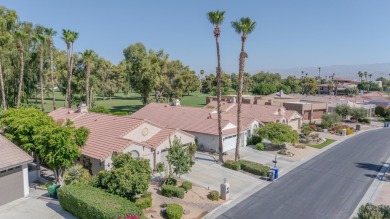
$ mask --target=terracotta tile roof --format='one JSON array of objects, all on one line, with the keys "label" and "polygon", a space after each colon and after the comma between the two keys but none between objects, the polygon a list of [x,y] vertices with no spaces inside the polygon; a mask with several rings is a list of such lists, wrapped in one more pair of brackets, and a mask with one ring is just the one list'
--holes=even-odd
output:
[{"label": "terracotta tile roof", "polygon": [[[129,116],[132,118],[146,119],[165,126],[169,128],[175,128],[186,131],[193,132],[208,134],[213,135],[218,135],[218,122],[216,118],[216,113],[212,113],[215,109],[206,107],[204,108],[193,107],[183,106],[172,106],[164,104],[156,103],[151,103]],[[236,124],[228,118],[222,120],[222,127],[224,127],[230,123]],[[237,129],[233,128],[231,129],[223,130],[224,135],[233,133]]]},{"label": "terracotta tile roof", "polygon": [[[114,152],[120,152],[132,144],[136,144],[151,148],[156,148],[161,144],[157,144],[161,139],[170,137],[167,135],[177,131],[190,136],[191,135],[182,131],[165,128],[145,120],[126,117],[95,113],[77,113],[74,111],[68,113],[69,109],[61,108],[48,114],[56,120],[67,118],[72,118],[75,127],[86,127],[91,131],[86,144],[82,149],[83,155],[101,160],[103,160],[110,156]],[[123,138],[123,136],[144,123],[147,123],[161,128],[162,130],[146,142],[139,142]]]},{"label": "terracotta tile roof", "polygon": [[4,136],[0,135],[0,170],[2,170],[10,168],[24,164],[29,163],[33,161],[33,158],[17,146],[4,137]]}]

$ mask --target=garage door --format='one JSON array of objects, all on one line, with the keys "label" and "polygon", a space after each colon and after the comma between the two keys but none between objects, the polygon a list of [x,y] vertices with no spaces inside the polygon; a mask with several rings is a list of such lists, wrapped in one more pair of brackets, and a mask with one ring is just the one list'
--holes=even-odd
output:
[{"label": "garage door", "polygon": [[223,139],[223,150],[224,152],[227,151],[234,149],[235,149],[236,143],[236,141],[237,139],[235,135],[233,136],[229,136]]},{"label": "garage door", "polygon": [[0,172],[0,205],[2,205],[17,199],[24,197],[23,175],[22,169],[20,166],[11,170],[7,170],[6,172]]}]

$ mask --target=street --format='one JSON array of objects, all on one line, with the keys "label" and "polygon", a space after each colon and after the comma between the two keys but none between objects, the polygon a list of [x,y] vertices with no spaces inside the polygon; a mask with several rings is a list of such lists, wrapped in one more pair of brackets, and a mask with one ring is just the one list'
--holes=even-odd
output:
[{"label": "street", "polygon": [[233,219],[238,218],[242,219],[279,218],[299,219],[306,218],[349,218],[381,168],[383,164],[390,156],[390,129],[380,129],[363,133],[348,139],[298,167],[267,187],[257,192],[249,197],[218,217],[220,219],[224,219],[228,218]]}]

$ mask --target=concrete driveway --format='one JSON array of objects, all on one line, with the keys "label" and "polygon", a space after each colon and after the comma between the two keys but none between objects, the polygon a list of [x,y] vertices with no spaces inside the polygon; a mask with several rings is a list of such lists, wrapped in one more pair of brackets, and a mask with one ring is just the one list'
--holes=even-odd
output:
[{"label": "concrete driveway", "polygon": [[[263,164],[272,167],[274,167],[274,163],[272,162],[275,158],[275,155],[262,151],[256,150],[249,146],[240,149],[240,153],[241,159],[247,160]],[[286,167],[293,163],[294,161],[286,159],[286,158],[279,156],[277,156],[277,166],[282,172],[284,167]]]},{"label": "concrete driveway", "polygon": [[211,161],[207,161],[203,159],[195,162],[190,173],[185,175],[181,176],[183,179],[187,180],[211,190],[220,190],[220,184],[223,183],[223,179],[227,177],[227,180],[230,185],[230,194],[233,199],[246,192],[262,184],[267,182],[256,177],[222,167],[221,165]]},{"label": "concrete driveway", "polygon": [[73,215],[63,210],[57,201],[49,201],[44,199],[38,198],[40,197],[35,194],[40,191],[29,190],[32,192],[29,197],[19,199],[15,201],[9,203],[5,205],[0,206],[0,218],[13,219],[29,218],[33,219],[37,218],[42,219],[77,219]]}]

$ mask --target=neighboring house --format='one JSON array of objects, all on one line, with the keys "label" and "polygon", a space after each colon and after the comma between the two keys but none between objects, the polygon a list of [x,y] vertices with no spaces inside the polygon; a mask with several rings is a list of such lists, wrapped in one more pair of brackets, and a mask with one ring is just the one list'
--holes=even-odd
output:
[{"label": "neighboring house", "polygon": [[[218,135],[218,122],[216,110],[212,107],[200,108],[196,107],[180,106],[180,102],[176,102],[172,105],[156,103],[150,103],[131,115],[130,118],[145,119],[160,124],[164,124],[165,127],[179,129],[195,135],[199,150],[212,151],[218,151],[219,140]],[[237,135],[237,117],[231,114],[223,114],[222,119],[223,152],[234,149],[236,145]],[[241,123],[242,130],[240,146],[246,146],[247,138],[253,134],[254,130],[263,124],[255,118],[242,118]]]},{"label": "neighboring house", "polygon": [[28,196],[29,192],[28,167],[27,165],[33,161],[34,159],[17,146],[8,140],[4,137],[0,135],[0,205],[2,205],[20,198]]},{"label": "neighboring house", "polygon": [[69,119],[72,121],[75,127],[86,127],[91,131],[85,146],[82,149],[82,155],[78,161],[85,167],[91,170],[92,174],[96,174],[101,170],[110,170],[112,167],[112,157],[113,153],[131,153],[133,157],[138,158],[138,157],[150,160],[151,169],[155,170],[157,162],[166,162],[166,157],[170,143],[176,137],[181,139],[182,144],[187,145],[195,143],[195,139],[193,135],[177,129],[167,128],[147,120],[116,116],[105,114],[94,113],[88,112],[83,105],[77,110],[73,110],[66,108],[61,108],[49,113],[58,123],[63,124]]}]

